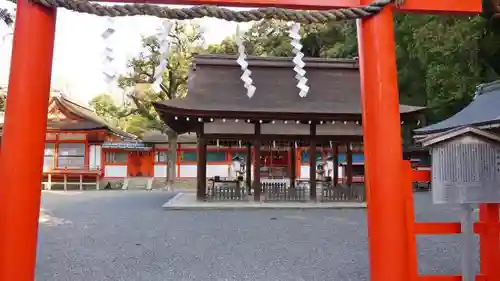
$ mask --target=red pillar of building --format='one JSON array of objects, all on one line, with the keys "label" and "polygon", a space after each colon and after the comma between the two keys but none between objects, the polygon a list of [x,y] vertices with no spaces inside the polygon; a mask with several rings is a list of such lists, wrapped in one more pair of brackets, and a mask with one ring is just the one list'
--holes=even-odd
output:
[{"label": "red pillar of building", "polygon": [[19,0],[17,4],[17,9],[6,111],[6,115],[1,146],[2,156],[0,175],[0,280],[11,281],[34,281],[36,255],[38,223],[40,204],[43,159],[52,64],[55,33],[56,9],[48,9],[25,0]]},{"label": "red pillar of building", "polygon": [[[402,144],[400,127],[399,104],[392,7],[386,7],[382,12],[375,16],[360,20],[358,24],[358,37],[360,64],[362,109],[364,136],[366,182],[368,193],[368,221],[370,272],[370,281],[408,281],[408,236],[406,224],[405,197],[403,180],[407,177],[401,174],[402,160]],[[362,4],[368,4],[372,0],[361,0]]]}]

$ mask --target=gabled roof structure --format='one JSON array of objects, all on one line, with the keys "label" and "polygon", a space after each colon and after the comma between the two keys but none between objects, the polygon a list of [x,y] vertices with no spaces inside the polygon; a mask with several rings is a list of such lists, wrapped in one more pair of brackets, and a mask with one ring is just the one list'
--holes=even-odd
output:
[{"label": "gabled roof structure", "polygon": [[460,136],[469,135],[473,135],[483,139],[499,143],[500,141],[500,136],[495,134],[490,133],[486,131],[475,128],[474,127],[466,126],[467,127],[462,127],[449,130],[426,138],[421,141],[423,146],[426,147],[430,146],[453,139]]},{"label": "gabled roof structure", "polygon": [[[121,138],[128,139],[138,139],[135,135],[126,132],[110,124],[102,118],[97,115],[94,110],[73,100],[64,94],[58,94],[51,97],[49,104],[49,112],[47,128],[49,130],[79,131],[92,130],[105,129]],[[60,119],[58,118],[57,114],[61,114],[69,118]]]},{"label": "gabled roof structure", "polygon": [[418,134],[432,134],[447,131],[456,128],[470,126],[474,126],[480,128],[485,128],[498,126],[500,123],[500,80],[478,86],[474,99],[469,105],[454,115],[442,121],[432,125],[417,129],[414,132]]},{"label": "gabled roof structure", "polygon": [[[49,113],[47,123],[47,130],[70,131],[78,131],[97,130],[101,129],[106,130],[122,139],[134,140],[138,138],[134,135],[126,132],[110,124],[102,118],[97,115],[94,110],[82,104],[75,101],[63,94],[59,93],[56,93],[51,96],[51,100],[49,102]],[[0,118],[0,136],[1,136],[4,120],[4,114],[2,111]]]},{"label": "gabled roof structure", "polygon": [[[196,127],[196,122],[207,122],[211,119],[241,119],[262,120],[268,122],[272,120],[297,120],[306,125],[311,120],[330,122],[335,121],[361,121],[360,84],[360,77],[357,60],[351,59],[339,59],[305,58],[305,68],[310,90],[306,98],[301,98],[296,87],[297,82],[293,68],[292,58],[274,57],[248,57],[249,68],[252,72],[251,77],[257,90],[252,98],[248,98],[243,83],[240,79],[242,71],[236,60],[236,56],[218,55],[196,55],[189,70],[188,91],[187,97],[183,99],[163,101],[155,104],[155,108],[170,128],[179,133],[191,131]],[[410,117],[425,108],[413,106],[401,105],[400,110],[403,119]],[[218,128],[222,131],[234,131],[242,128],[238,124],[226,125],[221,124]],[[184,120],[177,120],[178,116],[182,116]],[[283,130],[289,131],[291,127]]]}]

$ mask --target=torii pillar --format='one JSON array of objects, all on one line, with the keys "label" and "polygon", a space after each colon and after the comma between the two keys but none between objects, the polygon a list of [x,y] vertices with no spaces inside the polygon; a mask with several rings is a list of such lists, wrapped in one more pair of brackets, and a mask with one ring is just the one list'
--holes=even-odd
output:
[{"label": "torii pillar", "polygon": [[40,203],[43,159],[45,140],[53,54],[55,34],[56,10],[45,8],[41,5],[33,4],[26,0],[18,0],[17,8],[6,110],[1,149],[2,160],[0,172],[0,280],[34,281],[37,242],[38,222]]},{"label": "torii pillar", "polygon": [[[401,173],[403,161],[399,106],[399,96],[396,63],[396,56],[392,7],[386,7],[378,15],[358,21],[358,44],[360,61],[361,93],[365,162],[365,167],[368,210],[368,228],[370,275],[370,281],[404,281],[409,279],[408,232],[406,226],[406,202],[405,191],[402,187],[405,179]],[[369,4],[370,0],[363,0],[363,4]]]}]

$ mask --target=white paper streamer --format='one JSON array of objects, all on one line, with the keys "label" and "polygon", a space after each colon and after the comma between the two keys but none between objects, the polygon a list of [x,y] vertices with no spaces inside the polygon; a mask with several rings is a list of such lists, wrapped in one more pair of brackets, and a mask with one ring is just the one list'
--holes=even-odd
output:
[{"label": "white paper streamer", "polygon": [[116,76],[116,73],[113,66],[113,63],[115,59],[114,52],[114,48],[111,40],[116,31],[115,26],[115,21],[112,17],[107,17],[105,25],[106,27],[104,31],[101,35],[104,42],[103,66],[103,70],[102,72],[104,76],[105,82],[110,86]]},{"label": "white paper streamer", "polygon": [[158,92],[162,91],[160,86],[163,81],[163,74],[168,64],[169,53],[171,40],[169,35],[173,25],[172,21],[166,20],[162,22],[162,26],[159,29],[157,35],[160,40],[159,45],[160,43],[160,50],[159,65],[156,67],[155,72],[154,81],[152,86],[154,91]]},{"label": "white paper streamer", "polygon": [[[13,28],[14,24],[10,24],[12,25],[7,25],[7,29],[6,29],[5,33],[1,34],[0,32],[0,47],[2,47],[13,35]],[[5,16],[9,13],[13,14],[12,15],[12,19],[15,23],[15,9],[12,13],[5,9],[0,8],[0,15],[1,13],[4,17]],[[2,21],[1,21],[2,23],[4,22]]]},{"label": "white paper streamer", "polygon": [[293,48],[292,50],[295,55],[293,59],[294,66],[294,70],[296,73],[295,77],[298,81],[297,88],[300,90],[299,95],[301,97],[306,97],[310,87],[306,85],[308,80],[305,76],[306,72],[304,69],[305,64],[303,60],[304,55],[301,51],[303,46],[300,42],[301,37],[300,34],[300,23],[290,23],[289,37],[291,38],[291,44]]},{"label": "white paper streamer", "polygon": [[252,98],[257,88],[253,85],[253,81],[251,77],[251,72],[248,68],[247,56],[245,52],[245,48],[243,44],[241,30],[240,31],[240,26],[238,23],[236,30],[236,41],[235,39],[238,49],[238,55],[237,62],[240,66],[243,73],[240,78],[243,82],[244,86],[247,90],[247,97]]}]

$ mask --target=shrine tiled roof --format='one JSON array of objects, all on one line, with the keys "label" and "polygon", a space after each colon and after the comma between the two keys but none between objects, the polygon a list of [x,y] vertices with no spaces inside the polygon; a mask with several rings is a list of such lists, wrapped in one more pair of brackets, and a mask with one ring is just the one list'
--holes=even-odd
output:
[{"label": "shrine tiled roof", "polygon": [[58,103],[73,114],[81,118],[83,120],[49,120],[47,129],[60,130],[88,130],[105,129],[125,139],[134,139],[138,138],[134,135],[126,132],[110,124],[107,121],[100,117],[91,109],[78,103],[63,95],[59,95],[52,97],[54,101]]},{"label": "shrine tiled roof", "polygon": [[474,99],[470,104],[454,115],[438,123],[414,130],[418,134],[430,134],[447,131],[452,129],[469,126],[474,126],[484,128],[500,125],[500,80],[486,84],[480,85],[477,90]]},{"label": "shrine tiled roof", "polygon": [[[360,97],[360,78],[357,60],[349,59],[330,59],[308,58],[304,59],[306,75],[310,89],[307,97],[301,98],[296,87],[295,73],[293,67],[292,58],[270,57],[248,57],[249,68],[252,72],[251,76],[256,87],[255,95],[251,98],[246,97],[246,91],[240,78],[242,72],[234,56],[220,55],[197,55],[194,59],[190,71],[188,85],[188,96],[183,99],[164,101],[155,105],[156,109],[164,115],[187,114],[204,115],[214,117],[224,117],[248,114],[285,115],[298,117],[302,116],[312,118],[317,115],[334,120],[340,116],[346,116],[351,115],[353,119],[360,119],[361,110]],[[400,111],[403,115],[421,111],[423,107],[400,105]]]}]

